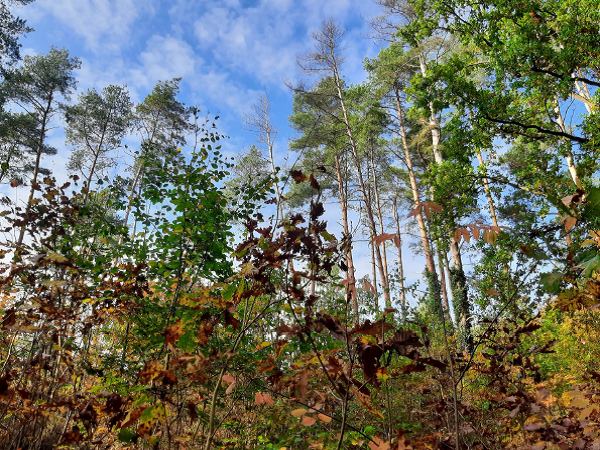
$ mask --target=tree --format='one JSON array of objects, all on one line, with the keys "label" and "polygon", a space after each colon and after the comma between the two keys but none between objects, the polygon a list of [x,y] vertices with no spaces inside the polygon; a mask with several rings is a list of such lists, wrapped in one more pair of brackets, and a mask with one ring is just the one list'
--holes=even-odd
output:
[{"label": "tree", "polygon": [[179,92],[179,84],[182,78],[176,78],[166,81],[159,81],[143,102],[135,107],[134,125],[141,137],[140,150],[135,159],[133,168],[134,174],[129,196],[130,200],[125,212],[123,227],[127,226],[134,199],[137,195],[140,183],[146,170],[161,164],[161,159],[169,148],[186,143],[185,134],[192,129],[189,120],[191,110],[185,107],[176,97]]},{"label": "tree", "polygon": [[[372,240],[376,238],[377,232],[375,217],[369,197],[367,185],[363,176],[359,151],[354,132],[351,124],[350,115],[346,102],[342,77],[340,72],[344,59],[340,45],[345,32],[332,18],[323,22],[321,29],[312,34],[315,45],[315,50],[308,53],[303,57],[298,59],[299,66],[308,74],[323,73],[332,79],[339,106],[340,115],[339,119],[345,127],[348,138],[349,147],[355,167],[359,187],[367,215]],[[378,245],[375,250],[380,276],[382,280],[384,294],[386,305],[391,305],[391,299],[388,286],[385,282],[385,272],[381,252]]]},{"label": "tree", "polygon": [[[259,145],[263,146],[262,150],[266,150],[271,169],[271,174],[274,179],[277,175],[277,168],[275,163],[274,150],[274,145],[278,132],[271,120],[271,104],[266,91],[258,97],[258,101],[252,106],[252,110],[249,114],[244,114],[242,118],[247,127],[255,133],[257,142]],[[283,220],[283,207],[280,189],[278,181],[275,181],[275,188],[277,199],[277,204],[278,220]]]},{"label": "tree", "polygon": [[66,113],[67,126],[66,130],[67,142],[75,146],[67,167],[72,171],[79,171],[84,173],[86,184],[86,194],[83,201],[86,202],[93,182],[103,171],[114,166],[116,162],[111,153],[121,146],[122,140],[130,128],[132,119],[132,103],[125,87],[110,85],[102,90],[102,94],[92,88],[79,96],[78,103],[66,107]]},{"label": "tree", "polygon": [[377,59],[367,60],[366,67],[370,74],[371,82],[380,89],[382,98],[391,104],[398,125],[397,132],[401,139],[402,154],[408,174],[415,209],[414,213],[419,229],[423,249],[426,261],[428,274],[427,279],[430,284],[429,291],[434,304],[441,303],[442,299],[434,297],[440,293],[440,286],[428,232],[423,211],[419,183],[415,169],[410,143],[410,130],[407,126],[407,113],[406,100],[402,98],[402,93],[407,87],[414,72],[410,63],[415,59],[415,55],[403,51],[401,44],[393,42],[389,47],[381,51]]},{"label": "tree", "polygon": [[[23,64],[17,68],[10,69],[6,72],[5,79],[0,86],[0,90],[10,103],[21,110],[35,120],[36,125],[35,142],[31,142],[27,149],[34,157],[33,173],[30,182],[30,191],[26,207],[28,211],[34,197],[40,171],[42,155],[57,152],[46,145],[46,137],[50,122],[60,110],[59,105],[59,99],[68,99],[75,88],[76,83],[72,72],[81,66],[78,58],[68,56],[69,52],[65,49],[52,48],[47,55],[26,56],[23,60]],[[17,243],[22,244],[25,232],[24,226],[20,232]]]},{"label": "tree", "polygon": [[22,19],[13,15],[9,7],[12,6],[23,6],[28,4],[35,0],[0,0],[0,73],[4,71],[6,65],[9,65],[20,59],[20,49],[21,45],[18,42],[18,38],[23,34],[33,30],[25,24],[27,23]]}]

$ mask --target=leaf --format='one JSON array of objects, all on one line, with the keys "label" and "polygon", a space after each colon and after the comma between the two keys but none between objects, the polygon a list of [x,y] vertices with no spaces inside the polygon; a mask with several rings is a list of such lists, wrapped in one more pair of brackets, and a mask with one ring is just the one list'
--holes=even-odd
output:
[{"label": "leaf", "polygon": [[462,232],[461,229],[456,229],[454,233],[454,238],[457,243],[460,244],[462,236]]},{"label": "leaf", "polygon": [[297,418],[301,417],[307,413],[308,411],[308,410],[303,408],[299,408],[299,409],[294,410],[291,412],[292,416],[296,417]]},{"label": "leaf", "polygon": [[321,188],[319,184],[312,173],[310,175],[309,179],[311,187],[316,190],[320,190]]},{"label": "leaf", "polygon": [[14,188],[18,187],[19,185],[18,181],[17,180],[13,180],[10,182],[10,186]]},{"label": "leaf", "polygon": [[371,450],[389,450],[390,448],[390,443],[388,442],[383,441],[382,439],[377,437],[373,437],[371,441],[370,441],[368,445]]},{"label": "leaf", "polygon": [[313,425],[316,423],[316,419],[314,417],[308,416],[304,416],[301,422],[301,425],[306,426],[308,427]]},{"label": "leaf", "polygon": [[486,292],[488,295],[497,296],[501,295],[500,293],[493,289],[488,289],[490,290],[486,290]]},{"label": "leaf", "polygon": [[332,418],[323,414],[319,413],[317,416],[322,422],[326,423],[330,423],[332,420]]},{"label": "leaf", "polygon": [[173,325],[168,326],[164,329],[162,334],[165,336],[165,345],[171,345],[176,344],[184,333],[183,326],[179,320],[178,323]]},{"label": "leaf", "polygon": [[590,278],[594,272],[600,268],[600,255],[595,255],[595,256],[583,262],[579,263],[579,267],[583,269],[583,277]]},{"label": "leaf", "polygon": [[269,393],[263,393],[262,396],[265,403],[270,406],[274,405],[275,402],[274,401],[270,395]]},{"label": "leaf", "polygon": [[137,433],[134,433],[130,430],[126,428],[122,428],[119,432],[118,437],[119,441],[126,443],[133,443],[134,439],[138,436]]},{"label": "leaf", "polygon": [[260,405],[265,402],[264,401],[263,394],[259,392],[258,391],[255,395],[255,405]]},{"label": "leaf", "polygon": [[335,240],[334,236],[333,236],[328,232],[325,230],[321,232],[321,235],[326,241],[331,242]]},{"label": "leaf", "polygon": [[562,280],[562,275],[558,273],[541,273],[540,276],[540,281],[541,285],[546,292],[557,294],[560,292],[560,288]]},{"label": "leaf", "polygon": [[377,294],[377,293],[374,287],[369,281],[365,279],[364,284],[364,286],[365,290],[370,291],[375,294]]},{"label": "leaf", "polygon": [[308,177],[302,172],[298,170],[292,170],[290,173],[290,174],[297,184],[305,181],[308,180]]},{"label": "leaf", "polygon": [[565,221],[565,231],[567,232],[571,230],[575,225],[577,221],[577,219],[578,218],[570,216],[572,217],[568,217]]},{"label": "leaf", "polygon": [[49,252],[46,256],[46,259],[58,263],[65,263],[69,262],[68,258],[65,257],[57,253],[53,252]]},{"label": "leaf", "polygon": [[586,420],[596,409],[597,411],[597,406],[595,405],[591,405],[582,410],[579,415],[579,419],[582,420]]},{"label": "leaf", "polygon": [[385,233],[387,234],[382,234],[374,237],[372,240],[374,244],[378,246],[383,242],[387,240],[391,240],[395,238],[397,236],[394,234]]},{"label": "leaf", "polygon": [[388,331],[392,330],[394,327],[394,325],[385,321],[385,319],[382,319],[372,324],[368,318],[361,326],[353,328],[350,332],[350,334],[362,334],[376,336],[380,336]]},{"label": "leaf", "polygon": [[228,395],[232,392],[236,385],[236,380],[231,376],[227,374],[225,374],[224,376],[223,374],[222,380],[230,384],[226,390],[226,395]]}]

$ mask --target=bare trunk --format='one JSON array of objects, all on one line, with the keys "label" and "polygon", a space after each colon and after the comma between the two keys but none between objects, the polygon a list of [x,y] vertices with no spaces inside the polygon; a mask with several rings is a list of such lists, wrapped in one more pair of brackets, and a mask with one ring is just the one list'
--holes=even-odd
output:
[{"label": "bare trunk", "polygon": [[397,211],[397,201],[395,196],[393,206],[393,213],[396,226],[396,231],[398,238],[398,264],[399,284],[401,300],[401,305],[404,316],[406,313],[407,302],[405,289],[403,268],[402,253],[402,240],[400,228],[400,222]]},{"label": "bare trunk", "polygon": [[[409,149],[404,126],[402,109],[399,96],[399,92],[396,88],[395,92],[396,96],[396,104],[400,128],[401,139],[403,146],[407,169],[409,176],[413,198],[416,205],[420,205],[420,198],[416,178],[412,164],[412,160]],[[428,271],[432,273],[436,273],[435,263],[434,262],[422,212],[423,211],[419,210],[416,217],[420,233]]]},{"label": "bare trunk", "polygon": [[[341,171],[341,168],[338,155],[336,155],[335,160],[338,183],[340,200],[342,210],[342,214],[344,233],[347,238],[351,240],[351,234],[349,226],[347,206],[347,199],[345,193],[344,184]],[[346,251],[347,277],[350,281],[350,285],[355,291],[356,285],[355,274],[351,244]],[[358,318],[358,303],[356,297],[353,297],[353,312]]]},{"label": "bare trunk", "polygon": [[[432,146],[435,162],[440,165],[443,161],[443,159],[440,148],[440,144],[441,136],[440,127],[436,117],[433,102],[429,102],[430,115],[428,119],[428,123],[432,137]],[[427,65],[424,53],[419,53],[419,60],[422,77],[426,77]]]},{"label": "bare trunk", "polygon": [[[573,181],[578,189],[582,189],[582,185],[577,172],[576,166],[574,162],[573,156],[568,142],[567,144],[567,154],[565,157],[568,169]],[[567,132],[566,126],[560,109],[558,97],[556,101],[555,111],[557,115],[557,123],[560,129],[563,133]]]},{"label": "bare trunk", "polygon": [[437,247],[436,251],[438,259],[439,270],[440,276],[440,282],[442,289],[442,295],[444,303],[446,315],[449,322],[451,322],[450,310],[450,306],[447,287],[447,283],[445,274],[444,269],[444,264],[441,252]]},{"label": "bare trunk", "polygon": [[[36,151],[36,159],[31,183],[31,187],[26,207],[25,213],[26,217],[29,215],[31,208],[31,203],[35,194],[41,159],[42,151],[44,143],[48,118],[52,104],[53,99],[53,95],[50,95],[43,114],[41,124],[40,136],[38,140]],[[18,251],[23,242],[25,233],[25,225],[23,225],[20,230],[19,236],[17,242],[17,251]]]},{"label": "bare trunk", "polygon": [[376,292],[373,292],[375,300],[376,309],[379,310],[379,304],[377,284],[376,262],[375,258],[374,243],[371,243],[370,247],[371,249],[371,263],[373,282],[373,287],[375,291]]},{"label": "bare trunk", "polygon": [[[380,228],[380,233],[384,234],[385,232],[378,187],[377,182],[377,178],[374,161],[373,148],[371,147],[370,157],[371,161],[371,165],[373,181],[373,189],[377,214]],[[384,270],[384,283],[381,283],[385,286],[388,286],[389,291],[389,280],[387,258],[386,244],[385,240],[382,244],[382,259]],[[391,308],[391,301],[388,305],[386,302],[386,308]]]}]

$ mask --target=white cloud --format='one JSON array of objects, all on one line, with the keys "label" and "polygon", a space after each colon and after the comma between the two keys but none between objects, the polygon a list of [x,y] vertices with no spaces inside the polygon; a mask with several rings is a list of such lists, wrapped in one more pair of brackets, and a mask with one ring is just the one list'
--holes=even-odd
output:
[{"label": "white cloud", "polygon": [[23,16],[34,25],[50,15],[57,21],[85,39],[86,47],[95,52],[110,52],[120,49],[128,40],[130,36],[132,25],[142,13],[152,13],[154,0],[39,0],[23,10]]}]

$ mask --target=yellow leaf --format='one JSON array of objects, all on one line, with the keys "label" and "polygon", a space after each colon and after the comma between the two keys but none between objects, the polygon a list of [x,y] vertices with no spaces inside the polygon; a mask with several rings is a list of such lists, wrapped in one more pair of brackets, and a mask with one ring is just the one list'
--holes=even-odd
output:
[{"label": "yellow leaf", "polygon": [[585,420],[595,411],[593,410],[597,410],[597,406],[595,405],[591,405],[581,411],[579,418],[581,420]]},{"label": "yellow leaf", "polygon": [[332,420],[332,418],[323,414],[318,414],[317,417],[322,421],[326,423],[330,423]]},{"label": "yellow leaf", "polygon": [[65,263],[69,261],[68,258],[65,257],[57,253],[51,252],[46,255],[46,258],[52,261],[59,263]]},{"label": "yellow leaf", "polygon": [[292,416],[298,418],[302,416],[308,412],[308,410],[303,408],[299,408],[291,412]]},{"label": "yellow leaf", "polygon": [[581,245],[581,247],[584,247],[590,245],[596,244],[596,241],[592,239],[587,239],[589,240],[585,240]]}]

